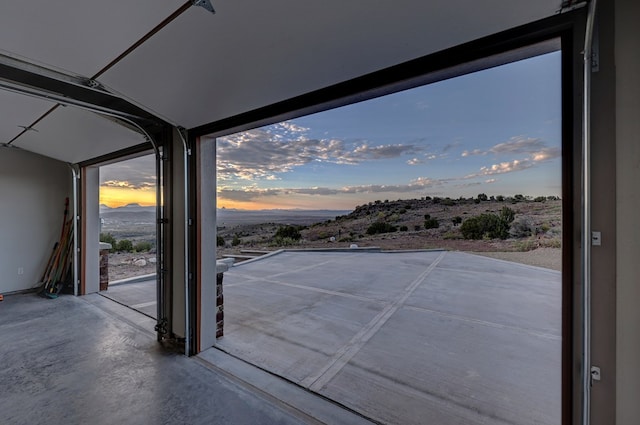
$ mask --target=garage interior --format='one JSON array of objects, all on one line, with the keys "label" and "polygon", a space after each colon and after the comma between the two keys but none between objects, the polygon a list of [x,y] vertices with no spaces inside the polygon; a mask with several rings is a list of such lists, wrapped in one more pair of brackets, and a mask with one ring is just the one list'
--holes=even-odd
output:
[{"label": "garage interior", "polygon": [[[206,259],[215,259],[215,137],[385,94],[403,87],[437,81],[514,60],[530,46],[561,37],[563,53],[563,157],[570,172],[565,178],[567,242],[564,255],[563,311],[562,422],[568,424],[634,424],[640,416],[640,348],[639,271],[640,231],[635,224],[640,198],[637,182],[640,159],[640,63],[636,25],[640,6],[629,0],[599,1],[548,0],[518,4],[495,0],[478,5],[472,1],[328,2],[313,4],[287,1],[243,3],[175,0],[91,2],[72,0],[64,5],[39,1],[0,6],[0,186],[2,234],[0,241],[0,291],[5,297],[0,306],[1,358],[6,366],[3,392],[12,394],[0,403],[10,423],[44,423],[50,414],[74,424],[93,418],[104,424],[116,418],[125,423],[360,423],[362,416],[291,393],[275,384],[254,384],[192,357],[215,344],[216,317],[210,306],[216,295],[216,274],[226,268]],[[152,149],[156,155],[158,189],[157,320],[135,317],[99,296],[98,167],[106,162],[134,156]],[[61,205],[68,196],[74,221],[73,296],[50,301],[32,297],[59,231]],[[591,231],[601,232],[601,245],[591,246]],[[600,381],[591,380],[591,365],[601,368]],[[145,398],[127,398],[137,384]]]}]

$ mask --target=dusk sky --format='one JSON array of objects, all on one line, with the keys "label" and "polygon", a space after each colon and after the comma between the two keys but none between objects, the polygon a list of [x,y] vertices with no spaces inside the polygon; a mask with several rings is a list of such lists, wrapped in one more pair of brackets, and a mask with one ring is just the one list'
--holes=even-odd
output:
[{"label": "dusk sky", "polygon": [[[561,195],[561,112],[560,51],[367,101],[224,137],[218,138],[218,207],[249,209],[279,208],[326,209],[347,210],[375,200],[419,198],[426,196],[471,197],[483,193],[490,195]],[[112,195],[109,201],[101,194],[101,201],[110,205],[132,202],[153,203],[154,166],[151,159],[146,166],[141,159],[123,169],[121,163],[101,168],[101,179],[104,190]],[[118,199],[126,194],[139,196],[141,200],[122,202]],[[142,199],[149,191],[151,202]]]}]

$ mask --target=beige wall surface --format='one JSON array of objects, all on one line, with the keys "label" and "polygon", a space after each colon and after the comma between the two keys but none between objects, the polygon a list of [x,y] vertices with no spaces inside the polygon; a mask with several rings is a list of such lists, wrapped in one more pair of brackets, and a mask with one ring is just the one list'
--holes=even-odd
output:
[{"label": "beige wall surface", "polygon": [[14,148],[0,148],[0,250],[1,254],[0,259],[0,293],[6,294],[15,291],[26,290],[37,287],[55,243],[60,237],[65,198],[70,196],[71,184],[71,169],[64,163]]},{"label": "beige wall surface", "polygon": [[617,281],[616,354],[617,372],[616,425],[634,425],[640,423],[640,226],[638,222],[640,215],[640,32],[637,27],[640,20],[640,3],[636,0],[617,0],[615,4],[616,110],[616,167],[617,259],[616,263]]},{"label": "beige wall surface", "polygon": [[100,256],[99,251],[100,215],[99,214],[99,177],[100,175],[98,167],[87,167],[82,170],[81,184],[82,188],[83,203],[81,215],[82,217],[82,242],[81,247],[84,260],[81,269],[81,288],[84,288],[84,294],[94,293],[99,291],[99,260]]}]

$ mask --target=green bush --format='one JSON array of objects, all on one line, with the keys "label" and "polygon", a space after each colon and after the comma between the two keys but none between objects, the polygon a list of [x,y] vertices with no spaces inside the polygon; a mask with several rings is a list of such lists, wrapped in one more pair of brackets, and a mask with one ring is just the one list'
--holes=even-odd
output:
[{"label": "green bush", "polygon": [[462,217],[458,216],[457,216],[452,219],[453,226],[458,225],[462,223]]},{"label": "green bush", "polygon": [[223,237],[218,235],[216,240],[216,244],[218,247],[222,247],[225,246],[225,241]]},{"label": "green bush", "polygon": [[117,242],[115,238],[111,233],[100,233],[100,242],[103,242],[111,244],[114,247]]},{"label": "green bush", "polygon": [[241,240],[237,234],[235,234],[233,239],[232,242],[232,246],[236,246],[240,244],[241,242]]},{"label": "green bush", "polygon": [[470,218],[463,222],[460,230],[465,239],[504,239],[508,238],[510,225],[513,220],[515,215],[514,211],[507,207],[503,207],[499,215],[488,213],[484,213],[478,216]]},{"label": "green bush", "polygon": [[398,229],[402,232],[404,232],[408,231],[408,227],[405,225],[402,226]]},{"label": "green bush", "polygon": [[299,228],[295,226],[285,226],[278,228],[274,236],[276,238],[289,238],[294,240],[298,240],[301,239],[301,235],[299,231]]},{"label": "green bush", "polygon": [[427,229],[434,229],[439,227],[439,222],[437,218],[429,218],[425,220],[424,224],[424,228]]},{"label": "green bush", "polygon": [[141,241],[143,242],[138,242],[132,249],[136,252],[147,252],[151,250],[153,246],[151,242]]},{"label": "green bush", "polygon": [[116,240],[111,233],[100,233],[100,242],[110,243],[111,247],[111,248],[109,252],[113,252],[112,253],[116,251],[117,240]]},{"label": "green bush", "polygon": [[515,216],[515,211],[510,208],[505,206],[501,209],[500,214],[500,216],[501,220],[505,222],[506,224],[510,224],[514,220]]},{"label": "green bush", "polygon": [[366,233],[370,235],[378,234],[383,233],[388,233],[397,231],[396,227],[388,223],[380,221],[379,221],[370,225],[367,230]]},{"label": "green bush", "polygon": [[123,240],[118,241],[115,246],[115,250],[121,252],[129,252],[133,251],[133,245],[131,241],[127,239],[123,239]]},{"label": "green bush", "polygon": [[274,247],[278,247],[295,245],[299,244],[299,240],[291,238],[292,237],[274,237],[270,245]]}]

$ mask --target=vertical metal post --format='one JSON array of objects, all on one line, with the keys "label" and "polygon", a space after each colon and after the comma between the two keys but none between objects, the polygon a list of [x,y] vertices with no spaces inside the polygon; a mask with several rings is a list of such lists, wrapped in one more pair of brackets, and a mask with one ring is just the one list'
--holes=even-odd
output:
[{"label": "vertical metal post", "polygon": [[79,202],[78,197],[79,187],[79,170],[77,165],[70,165],[72,172],[73,207],[73,263],[72,267],[74,296],[79,296],[79,291],[78,287],[79,281],[78,265],[79,263],[78,258],[79,254],[78,243],[78,222],[79,218],[78,209]]},{"label": "vertical metal post", "polygon": [[161,334],[166,333],[165,312],[164,282],[163,245],[164,238],[163,235],[163,222],[164,220],[162,206],[162,154],[156,142],[147,134],[147,138],[153,147],[155,155],[156,175],[157,179],[156,184],[156,273],[157,311],[158,333],[157,338],[159,342],[162,338]]},{"label": "vertical metal post", "polygon": [[189,285],[190,249],[189,216],[189,204],[190,200],[189,193],[189,160],[190,150],[187,141],[187,137],[181,133],[185,130],[182,128],[178,128],[178,133],[182,141],[183,146],[184,188],[184,235],[185,239],[184,244],[184,273],[185,309],[185,355],[190,356],[190,298]]},{"label": "vertical metal post", "polygon": [[591,118],[590,109],[591,95],[592,49],[595,13],[596,9],[596,0],[591,0],[589,6],[587,17],[583,58],[583,74],[584,83],[583,92],[583,122],[582,155],[582,269],[582,291],[581,295],[582,307],[582,413],[582,425],[590,425],[591,397],[591,257],[591,177]]}]

